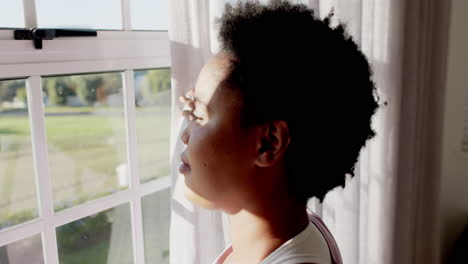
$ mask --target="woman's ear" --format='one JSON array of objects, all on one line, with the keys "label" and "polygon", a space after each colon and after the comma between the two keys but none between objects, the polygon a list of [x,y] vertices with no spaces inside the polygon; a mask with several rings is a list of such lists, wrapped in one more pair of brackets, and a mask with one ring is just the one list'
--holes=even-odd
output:
[{"label": "woman's ear", "polygon": [[279,161],[284,155],[288,146],[290,141],[290,137],[289,128],[286,122],[282,120],[270,122],[262,126],[261,125],[259,138],[257,141],[257,156],[255,162],[256,165],[260,167],[268,167],[273,165]]}]

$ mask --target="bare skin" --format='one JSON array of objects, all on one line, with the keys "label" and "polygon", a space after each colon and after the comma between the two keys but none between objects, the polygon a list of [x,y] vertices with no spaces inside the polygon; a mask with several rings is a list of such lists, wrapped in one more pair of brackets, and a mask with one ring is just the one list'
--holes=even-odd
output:
[{"label": "bare skin", "polygon": [[273,251],[306,228],[309,222],[305,205],[292,198],[286,187],[286,176],[284,162],[284,155],[290,141],[287,123],[283,121],[276,121],[265,124],[247,127],[241,125],[241,114],[242,98],[239,92],[226,84],[225,79],[230,71],[232,57],[223,52],[213,57],[203,68],[198,78],[196,86],[191,95],[179,98],[187,109],[183,113],[189,119],[189,123],[182,136],[182,140],[187,146],[182,155],[181,173],[185,176],[186,196],[193,203],[206,208],[222,210],[229,215],[233,251],[223,263],[259,263]]}]

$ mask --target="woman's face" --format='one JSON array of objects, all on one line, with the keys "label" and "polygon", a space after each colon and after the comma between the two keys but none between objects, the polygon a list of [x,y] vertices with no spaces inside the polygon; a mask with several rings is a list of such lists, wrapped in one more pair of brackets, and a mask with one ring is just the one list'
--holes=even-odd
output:
[{"label": "woman's face", "polygon": [[200,73],[194,90],[192,99],[185,103],[191,108],[189,122],[181,137],[186,147],[181,156],[182,164],[179,171],[185,176],[185,181],[187,188],[185,193],[187,198],[194,203],[206,208],[227,209],[235,204],[242,196],[243,192],[248,190],[249,180],[254,170],[257,136],[252,128],[247,128],[241,125],[241,97],[236,88],[226,87],[227,84],[223,82],[230,71],[230,64],[226,55],[218,54],[205,65]]}]

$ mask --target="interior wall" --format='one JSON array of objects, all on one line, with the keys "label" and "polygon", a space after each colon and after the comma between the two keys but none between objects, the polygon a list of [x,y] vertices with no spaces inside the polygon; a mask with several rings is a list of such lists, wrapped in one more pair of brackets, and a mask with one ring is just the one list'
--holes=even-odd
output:
[{"label": "interior wall", "polygon": [[464,113],[464,105],[468,104],[468,95],[468,15],[468,1],[464,0],[452,0],[449,39],[449,46],[445,102],[443,141],[443,149],[440,198],[440,234],[442,263],[447,263],[446,259],[454,245],[456,240],[466,225],[468,225],[468,153],[464,153],[461,148],[463,132],[463,123],[465,118]]}]

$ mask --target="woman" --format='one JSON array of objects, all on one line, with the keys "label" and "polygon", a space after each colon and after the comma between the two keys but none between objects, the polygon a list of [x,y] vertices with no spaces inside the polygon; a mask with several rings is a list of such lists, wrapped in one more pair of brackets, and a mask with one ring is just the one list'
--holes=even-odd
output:
[{"label": "woman", "polygon": [[210,59],[200,73],[195,87],[190,95],[180,98],[186,107],[183,114],[190,120],[182,135],[186,148],[181,155],[180,171],[185,177],[186,197],[192,202],[202,207],[224,211],[229,214],[232,244],[213,263],[252,263],[273,264],[312,263],[319,264],[342,263],[333,238],[318,217],[308,214],[306,209],[307,199],[315,196],[321,201],[329,190],[344,185],[346,173],[351,175],[361,149],[374,134],[369,122],[379,105],[368,62],[355,43],[346,33],[343,24],[331,29],[330,22],[331,15],[322,21],[314,16],[313,12],[304,5],[294,5],[287,1],[275,1],[263,6],[258,2],[240,2],[234,9],[228,4],[220,22],[221,51]]}]

